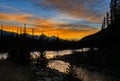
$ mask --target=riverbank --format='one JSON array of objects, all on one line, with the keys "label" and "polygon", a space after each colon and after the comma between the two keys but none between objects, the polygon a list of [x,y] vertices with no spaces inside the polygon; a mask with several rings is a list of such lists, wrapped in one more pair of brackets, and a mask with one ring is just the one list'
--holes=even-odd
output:
[{"label": "riverbank", "polygon": [[[39,67],[38,68],[34,66],[26,65],[18,65],[12,62],[5,60],[0,60],[0,81],[66,81],[62,79],[67,76],[66,75],[65,71],[66,71],[68,64],[67,64],[62,61],[54,60],[49,62],[48,67],[45,68]],[[82,81],[78,79],[77,79],[77,81]]]},{"label": "riverbank", "polygon": [[34,73],[29,66],[17,65],[9,61],[9,62],[5,60],[1,60],[3,61],[0,61],[0,81],[37,81],[37,78],[34,74]]},{"label": "riverbank", "polygon": [[18,65],[12,62],[5,60],[0,60],[0,81],[63,81],[60,79],[63,79],[63,75],[65,75],[63,73],[53,69],[49,68],[37,68],[32,66],[26,65]]}]

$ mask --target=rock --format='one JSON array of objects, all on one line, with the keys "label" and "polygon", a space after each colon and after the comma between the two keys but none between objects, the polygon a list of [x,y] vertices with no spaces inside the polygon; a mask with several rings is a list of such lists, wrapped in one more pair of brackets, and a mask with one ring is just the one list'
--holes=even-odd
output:
[{"label": "rock", "polygon": [[63,61],[57,60],[52,61],[54,60],[50,61],[48,64],[48,67],[53,68],[51,69],[55,69],[61,72],[65,73],[67,68],[68,68],[69,63],[67,63]]},{"label": "rock", "polygon": [[46,76],[45,81],[51,81],[52,79],[47,77]]}]

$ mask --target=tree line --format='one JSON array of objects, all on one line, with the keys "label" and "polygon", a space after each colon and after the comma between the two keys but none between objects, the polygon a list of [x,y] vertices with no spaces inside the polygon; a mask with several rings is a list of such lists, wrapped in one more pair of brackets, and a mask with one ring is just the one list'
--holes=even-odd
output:
[{"label": "tree line", "polygon": [[102,26],[101,30],[102,28],[102,30],[107,28],[109,26],[107,25],[113,24],[117,22],[120,22],[120,0],[111,0],[110,7],[110,11],[106,13],[106,15],[103,20]]}]

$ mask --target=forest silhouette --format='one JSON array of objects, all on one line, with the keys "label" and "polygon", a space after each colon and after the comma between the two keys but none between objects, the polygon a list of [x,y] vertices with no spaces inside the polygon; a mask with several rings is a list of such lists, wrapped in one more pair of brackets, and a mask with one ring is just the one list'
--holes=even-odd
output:
[{"label": "forest silhouette", "polygon": [[[100,31],[92,35],[90,35],[78,41],[76,41],[64,40],[57,37],[53,37],[55,38],[52,40],[46,36],[44,35],[38,36],[34,36],[34,28],[33,30],[32,35],[27,34],[26,31],[26,24],[24,24],[24,28],[21,34],[9,32],[3,30],[4,26],[2,25],[1,24],[0,37],[0,51],[3,52],[8,52],[9,58],[10,59],[17,59],[19,62],[18,58],[26,60],[22,62],[24,63],[30,60],[29,59],[25,59],[29,57],[29,53],[32,51],[39,51],[43,53],[44,51],[49,50],[54,50],[71,49],[86,48],[86,47],[91,49],[92,50],[93,50],[93,53],[96,53],[92,48],[96,48],[100,49],[96,52],[98,53],[97,55],[99,56],[94,56],[95,54],[92,56],[94,57],[99,59],[99,57],[103,60],[110,62],[107,64],[114,62],[113,64],[119,63],[119,59],[120,55],[119,54],[120,52],[118,51],[120,46],[120,31],[119,33],[120,27],[120,0],[111,0],[110,7],[110,11],[106,13],[106,15],[103,20],[102,26]],[[94,59],[89,56],[88,56],[88,59]],[[112,59],[113,56],[115,60]],[[102,63],[102,62],[100,63],[105,64],[107,63]],[[16,53],[18,54],[15,54]],[[108,58],[110,59],[107,59]],[[97,65],[97,62],[96,63]]]},{"label": "forest silhouette", "polygon": [[[0,52],[8,52],[8,59],[20,64],[29,64],[30,62],[30,54],[28,54],[32,51],[40,51],[41,55],[41,58],[38,59],[38,65],[37,63],[38,67],[40,65],[39,63],[42,62],[41,64],[44,66],[46,66],[47,65],[42,63],[47,63],[44,61],[46,61],[44,57],[44,51],[53,50],[73,49],[91,48],[90,49],[90,50],[86,52],[74,52],[72,58],[71,56],[71,60],[77,61],[77,64],[82,63],[80,64],[85,64],[103,68],[108,68],[118,70],[120,71],[120,0],[111,0],[110,7],[110,11],[106,13],[106,15],[103,20],[102,26],[100,31],[94,34],[88,36],[78,41],[74,41],[59,39],[61,38],[56,37],[52,40],[46,36],[44,35],[39,36],[29,35],[26,32],[26,26],[24,29],[24,33],[20,34],[9,32],[3,30],[4,26],[3,25],[1,26],[0,35]],[[94,48],[96,48],[99,50],[94,50]]]},{"label": "forest silhouette", "polygon": [[[104,68],[108,68],[115,69],[120,71],[120,43],[120,30],[119,32],[120,28],[120,0],[111,0],[110,7],[110,11],[106,13],[106,15],[103,20],[102,26],[100,31],[94,34],[90,35],[86,37],[85,37],[79,41],[79,45],[83,46],[84,47],[88,47],[92,49],[89,52],[85,53],[87,57],[86,59],[83,55],[80,55],[84,58],[81,58],[83,62],[81,63],[85,64],[92,65]],[[100,50],[96,51],[95,51],[91,48],[96,47]],[[76,53],[74,54],[78,54],[80,53]]]},{"label": "forest silhouette", "polygon": [[119,37],[120,33],[119,31],[120,29],[120,0],[111,0],[110,7],[110,11],[106,13],[106,16],[104,17],[101,29],[102,30],[92,35],[86,37],[81,40],[80,39],[80,43],[90,46],[93,45],[91,46],[102,47],[110,47],[108,46],[112,47],[117,46],[119,47],[120,45],[120,41],[119,43],[120,39],[119,40],[120,35]]},{"label": "forest silhouette", "polygon": [[[49,60],[53,60],[57,59],[65,61],[63,62],[67,62],[70,64],[67,69],[67,73],[63,79],[65,80],[63,81],[83,81],[75,77],[77,76],[76,75],[75,70],[73,66],[73,65],[82,67],[81,65],[91,66],[96,68],[103,69],[108,69],[120,72],[120,0],[111,0],[110,7],[110,11],[106,13],[106,15],[103,20],[102,26],[100,31],[94,34],[88,36],[78,41],[72,40],[64,40],[54,36],[52,39],[43,34],[39,36],[35,36],[34,33],[34,29],[32,29],[32,35],[30,35],[26,33],[26,24],[24,24],[24,26],[23,30],[20,30],[21,33],[20,34],[12,32],[5,31],[4,29],[4,25],[1,25],[0,32],[0,54],[1,52],[3,53],[7,52],[8,54],[7,61],[13,62],[20,65],[30,65],[32,60],[31,59],[30,52],[35,51],[39,51],[40,53],[40,57],[36,59],[35,67],[38,69],[41,69],[41,67],[43,71],[47,69],[52,70],[49,68],[47,68],[47,63],[48,65]],[[45,51],[49,51],[50,50],[54,51],[61,50],[65,50],[67,49],[71,49],[69,50],[77,49],[81,49],[81,51],[79,52],[73,52],[73,53],[69,55],[65,55],[60,57],[59,56],[48,60],[45,56]],[[84,48],[89,48],[89,50],[87,51],[83,51]]]}]

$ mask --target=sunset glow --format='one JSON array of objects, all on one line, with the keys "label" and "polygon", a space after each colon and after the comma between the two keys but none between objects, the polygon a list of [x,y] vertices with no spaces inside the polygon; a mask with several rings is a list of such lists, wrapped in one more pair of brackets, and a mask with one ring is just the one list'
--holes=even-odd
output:
[{"label": "sunset glow", "polygon": [[[56,0],[58,1],[50,0],[35,0],[37,1],[29,0],[21,0],[21,3],[20,1],[10,0],[12,1],[6,0],[0,0],[0,25],[3,26],[3,30],[13,32],[19,33],[17,34],[23,33],[24,24],[26,24],[26,31],[28,34],[32,34],[33,29],[34,31],[34,35],[39,35],[44,34],[48,36],[57,36],[63,39],[74,40],[72,39],[78,40],[86,36],[94,33],[99,31],[100,29],[102,20],[105,13],[108,8],[109,1],[107,0],[101,2],[101,0],[88,0],[84,1],[80,0],[69,0],[71,1],[65,0]],[[99,11],[99,15],[98,13]],[[92,4],[89,4],[90,3]]]}]

